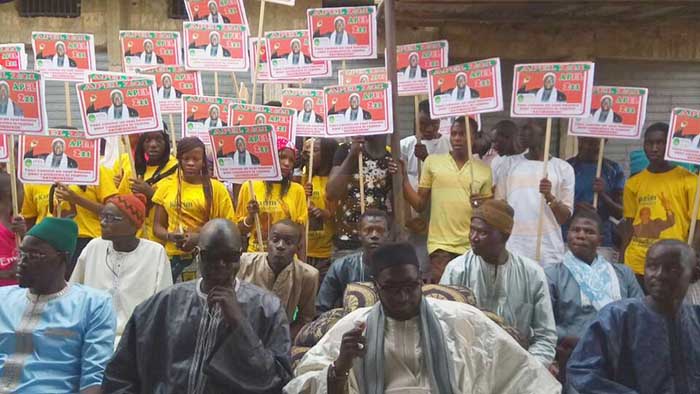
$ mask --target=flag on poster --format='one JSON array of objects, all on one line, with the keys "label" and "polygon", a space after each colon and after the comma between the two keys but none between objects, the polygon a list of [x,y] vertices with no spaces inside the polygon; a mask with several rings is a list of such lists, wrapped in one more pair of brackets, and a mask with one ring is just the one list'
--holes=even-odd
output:
[{"label": "flag on poster", "polygon": [[248,26],[247,16],[245,10],[243,0],[185,0],[186,11],[188,15],[189,21],[199,21],[207,23],[224,24],[240,24]]},{"label": "flag on poster", "polygon": [[72,130],[48,129],[48,135],[42,136],[36,136],[24,135],[20,137],[19,144],[18,176],[23,183],[32,184],[51,184],[57,182],[76,185],[97,185],[99,180],[100,146],[98,139],[87,139],[82,131]]},{"label": "flag on poster", "polygon": [[396,65],[397,71],[398,93],[401,96],[410,96],[427,94],[429,88],[428,75],[428,71],[435,68],[440,68],[447,67],[448,63],[448,54],[449,46],[447,40],[436,41],[397,46],[397,61]]},{"label": "flag on poster", "polygon": [[666,160],[693,164],[700,165],[700,110],[684,108],[673,108],[671,114],[670,123],[670,130],[666,147],[665,158]]},{"label": "flag on poster", "polygon": [[171,32],[163,31],[159,32],[137,31],[120,31],[119,36],[122,55],[122,69],[126,72],[132,72],[139,68],[150,66],[168,65],[173,66],[182,65],[181,50],[181,40],[179,32]]},{"label": "flag on poster", "polygon": [[283,138],[289,141],[294,141],[296,136],[296,111],[291,108],[233,103],[229,109],[229,121],[232,126],[241,126],[250,125],[269,124],[273,126],[277,138]]},{"label": "flag on poster", "polygon": [[44,92],[44,81],[40,72],[22,71],[0,71],[0,129],[3,133],[16,134],[44,134],[48,128]]},{"label": "flag on poster", "polygon": [[228,119],[229,106],[234,103],[240,103],[245,101],[236,98],[222,97],[204,96],[182,95],[183,102],[182,125],[182,135],[186,137],[197,137],[207,145],[210,141],[208,132],[210,128],[219,128],[229,126]]},{"label": "flag on poster", "polygon": [[284,107],[296,109],[296,137],[324,137],[326,132],[323,90],[303,89],[283,89],[281,99]]},{"label": "flag on poster", "polygon": [[211,146],[216,148],[215,172],[218,179],[239,183],[249,180],[268,180],[273,181],[282,179],[276,143],[276,136],[272,125],[266,124],[264,125],[238,126],[219,128],[213,128],[209,130]]},{"label": "flag on poster", "polygon": [[181,66],[160,66],[155,68],[151,68],[144,70],[138,70],[144,75],[154,75],[157,89],[157,96],[161,113],[181,113],[183,109],[182,95],[188,95],[197,96],[203,94],[200,73],[196,71],[189,71]]},{"label": "flag on poster", "polygon": [[94,43],[94,37],[90,34],[57,33],[45,32],[32,32],[32,46],[34,54],[34,68],[41,71],[46,80],[56,80],[78,82],[83,82],[85,70],[96,70],[96,65]]},{"label": "flag on poster", "polygon": [[470,114],[502,111],[503,106],[500,71],[500,59],[494,58],[429,70],[429,97],[431,116],[437,118]]},{"label": "flag on poster", "polygon": [[247,53],[248,35],[248,28],[244,25],[199,23],[186,21],[183,25],[184,32],[185,58],[185,67],[189,70],[221,71],[225,72],[246,71],[249,65]]},{"label": "flag on poster", "polygon": [[156,97],[155,82],[151,79],[134,79],[122,81],[109,81],[89,83],[81,83],[76,85],[82,121],[87,138],[96,138],[108,136],[156,131],[163,130],[162,120]]},{"label": "flag on poster", "polygon": [[576,136],[624,139],[639,139],[645,122],[648,92],[647,88],[602,86],[593,86],[590,115],[583,118],[574,118],[569,121],[569,134]]},{"label": "flag on poster", "polygon": [[304,30],[294,30],[290,31],[283,31],[269,32],[265,34],[266,49],[266,53],[270,54],[270,61],[267,62],[269,75],[273,78],[292,79],[328,77],[332,77],[332,67],[330,61],[311,60],[310,53],[308,31]]},{"label": "flag on poster", "polygon": [[377,67],[373,68],[351,69],[345,70],[341,69],[338,72],[339,85],[354,85],[381,82],[385,82],[388,80],[386,68],[384,67]]},{"label": "flag on poster", "polygon": [[370,7],[350,7],[307,9],[307,19],[309,34],[312,38],[311,45],[311,58],[315,60],[371,59],[377,59],[376,7]]},{"label": "flag on poster", "polygon": [[325,87],[324,92],[325,98],[327,135],[332,137],[383,134],[389,134],[393,132],[392,102],[391,86],[388,81],[379,83]]},{"label": "flag on poster", "polygon": [[0,70],[18,71],[27,69],[27,55],[25,49],[25,45],[22,43],[12,43],[10,44],[0,44]]},{"label": "flag on poster", "polygon": [[577,118],[589,116],[594,74],[594,62],[572,62],[570,63],[554,63],[518,64],[514,66],[513,90],[511,104],[511,117],[560,117]]}]

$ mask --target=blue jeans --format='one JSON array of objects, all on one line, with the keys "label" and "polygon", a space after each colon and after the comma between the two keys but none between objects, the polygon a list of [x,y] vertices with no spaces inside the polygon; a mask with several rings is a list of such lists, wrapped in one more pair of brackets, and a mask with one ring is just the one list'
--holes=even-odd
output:
[{"label": "blue jeans", "polygon": [[193,260],[190,256],[173,256],[170,260],[173,280],[173,284],[177,282],[177,279],[181,278],[181,275],[185,268],[192,264]]}]

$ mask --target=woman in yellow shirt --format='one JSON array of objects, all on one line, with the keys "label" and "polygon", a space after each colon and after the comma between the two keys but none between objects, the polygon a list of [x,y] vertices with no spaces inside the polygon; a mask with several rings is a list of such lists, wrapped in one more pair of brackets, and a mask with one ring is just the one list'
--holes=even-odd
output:
[{"label": "woman in yellow shirt", "polygon": [[183,270],[193,262],[192,253],[198,242],[200,228],[211,219],[220,218],[234,221],[233,205],[227,190],[221,182],[211,179],[206,159],[204,143],[195,137],[185,137],[177,144],[178,169],[174,178],[161,182],[154,194],[152,200],[155,212],[154,223],[154,235],[166,243],[166,251],[171,261],[174,282],[179,278]]},{"label": "woman in yellow shirt", "polygon": [[[239,229],[243,235],[250,234],[248,246],[248,252],[256,252],[261,251],[259,245],[266,245],[268,232],[273,224],[283,219],[289,219],[305,227],[308,216],[305,190],[300,184],[292,182],[293,171],[295,162],[296,151],[293,145],[283,138],[277,138],[279,158],[282,176],[282,181],[252,181],[254,198],[250,190],[250,182],[245,182],[241,187],[237,201],[236,217]],[[258,241],[255,220],[256,212],[258,214],[262,230],[263,241]],[[299,259],[304,260],[304,247],[301,247]]]},{"label": "woman in yellow shirt", "polygon": [[333,160],[338,144],[335,140],[323,138],[314,140],[313,147],[313,170],[311,182],[308,181],[308,169],[311,146],[311,138],[304,145],[304,156],[306,163],[306,167],[303,180],[306,196],[310,201],[308,210],[309,220],[307,257],[306,262],[319,270],[319,278],[321,282],[330,266],[333,246],[334,227],[332,213],[333,208],[330,201],[326,197],[326,186],[333,164]]},{"label": "woman in yellow shirt", "polygon": [[142,237],[157,242],[161,242],[153,233],[153,226],[155,211],[152,207],[152,199],[159,184],[176,176],[178,162],[176,158],[170,155],[171,147],[169,136],[164,130],[141,134],[135,149],[134,166],[136,177],[132,175],[130,165],[123,166],[123,174],[119,186],[119,194],[139,193],[145,195],[148,201],[148,215],[144,223]]}]

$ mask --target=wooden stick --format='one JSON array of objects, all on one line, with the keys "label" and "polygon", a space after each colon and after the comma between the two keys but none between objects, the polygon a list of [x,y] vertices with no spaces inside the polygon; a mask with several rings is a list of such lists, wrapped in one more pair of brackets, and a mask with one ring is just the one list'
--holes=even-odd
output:
[{"label": "wooden stick", "polygon": [[688,243],[692,248],[693,244],[694,238],[697,225],[697,218],[700,206],[700,174],[696,180],[697,182],[692,213],[688,241]]},{"label": "wooden stick", "polygon": [[[9,142],[7,147],[9,155],[8,159],[8,171],[10,176],[13,217],[18,216],[20,213],[18,197],[17,178],[16,164],[15,157],[15,135],[9,135],[8,138]],[[19,247],[21,240],[19,236],[16,236],[15,239],[16,246]]]},{"label": "wooden stick", "polygon": [[[422,144],[422,134],[420,129],[419,112],[419,97],[414,95],[414,116],[415,132],[416,144]],[[421,160],[417,160],[417,168],[418,178],[420,179],[421,172],[422,168],[422,164]]]},{"label": "wooden stick", "polygon": [[238,89],[238,84],[236,74],[237,73],[233,72],[231,74],[232,76],[233,86],[234,96],[235,94],[237,98]]},{"label": "wooden stick", "polygon": [[169,122],[171,145],[171,153],[173,156],[177,156],[177,143],[175,131],[175,127],[173,115],[171,112],[170,114],[168,114],[169,118]]},{"label": "wooden stick", "polygon": [[362,150],[358,156],[358,172],[359,178],[360,198],[360,202],[361,214],[364,214],[365,210],[365,199],[364,176],[363,154]]},{"label": "wooden stick", "polygon": [[[307,172],[307,182],[313,185],[313,174],[315,139],[310,137],[310,151],[309,162]],[[306,223],[305,236],[305,240],[306,254],[308,258],[309,233],[310,225],[310,218],[308,218]],[[307,201],[307,207],[312,207],[311,197]]]},{"label": "wooden stick", "polygon": [[[544,196],[542,196],[540,205],[537,232],[536,255],[536,260],[541,263],[541,247],[543,232],[545,206],[546,202]],[[547,178],[548,172],[549,151],[551,140],[551,128],[552,122],[551,118],[547,118],[545,140],[543,164],[543,174],[542,178]]]},{"label": "wooden stick", "polygon": [[470,173],[470,188],[469,186],[470,198],[474,193],[473,189],[474,179],[474,172],[473,161],[472,144],[471,131],[470,118],[468,114],[466,114],[465,117],[466,134],[467,144],[467,152],[468,162]]},{"label": "wooden stick", "polygon": [[218,72],[214,72],[214,87],[215,89],[214,96],[218,97],[219,95],[219,83]]},{"label": "wooden stick", "polygon": [[257,79],[258,69],[257,65],[260,63],[261,53],[262,52],[261,41],[263,32],[264,22],[265,6],[266,0],[260,0],[260,9],[258,25],[257,45],[258,49],[255,54],[256,60],[253,64],[254,68],[252,86],[252,90],[251,103],[256,105],[256,101]]},{"label": "wooden stick", "polygon": [[131,148],[131,144],[128,135],[122,135],[122,141],[125,149],[125,153],[126,153],[129,160],[129,164],[131,172],[131,177],[136,177],[136,173],[134,163],[134,161]]},{"label": "wooden stick", "polygon": [[68,127],[72,127],[72,121],[71,102],[70,85],[68,81],[64,82],[65,98],[65,108],[66,120],[66,124]]},{"label": "wooden stick", "polygon": [[[601,138],[600,140],[598,156],[596,171],[596,179],[601,177],[603,160],[604,155],[605,139]],[[593,207],[597,209],[598,205],[599,196],[597,192],[593,195]]]},{"label": "wooden stick", "polygon": [[[257,239],[259,248],[258,252],[265,252],[265,245],[263,241],[262,229],[258,212],[255,215],[255,222]],[[247,180],[252,200],[257,202],[257,198],[254,191],[253,184],[253,180]]]}]

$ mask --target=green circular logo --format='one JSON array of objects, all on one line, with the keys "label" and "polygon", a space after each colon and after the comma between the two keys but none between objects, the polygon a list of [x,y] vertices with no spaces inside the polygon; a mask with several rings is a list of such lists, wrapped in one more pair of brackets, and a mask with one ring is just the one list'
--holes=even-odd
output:
[{"label": "green circular logo", "polygon": [[193,128],[193,124],[192,123],[188,123],[187,126],[187,128],[191,130]]},{"label": "green circular logo", "polygon": [[522,95],[518,95],[517,97],[517,101],[520,102],[522,102],[524,100],[524,96]]},{"label": "green circular logo", "polygon": [[224,160],[223,159],[219,159],[218,161],[220,166],[222,166],[224,164]]},{"label": "green circular logo", "polygon": [[441,100],[441,97],[438,96],[437,98],[436,96],[434,100],[436,104],[440,104]]},{"label": "green circular logo", "polygon": [[131,58],[127,57],[126,59],[126,63],[130,64],[131,62]]},{"label": "green circular logo", "polygon": [[91,122],[95,122],[96,118],[97,117],[93,114],[91,114],[88,116],[88,120]]},{"label": "green circular logo", "polygon": [[32,166],[32,162],[31,159],[26,159],[24,162],[25,167],[29,167],[28,168]]},{"label": "green circular logo", "polygon": [[673,144],[675,145],[679,145],[680,141],[680,139],[678,138],[674,138],[673,140]]}]

